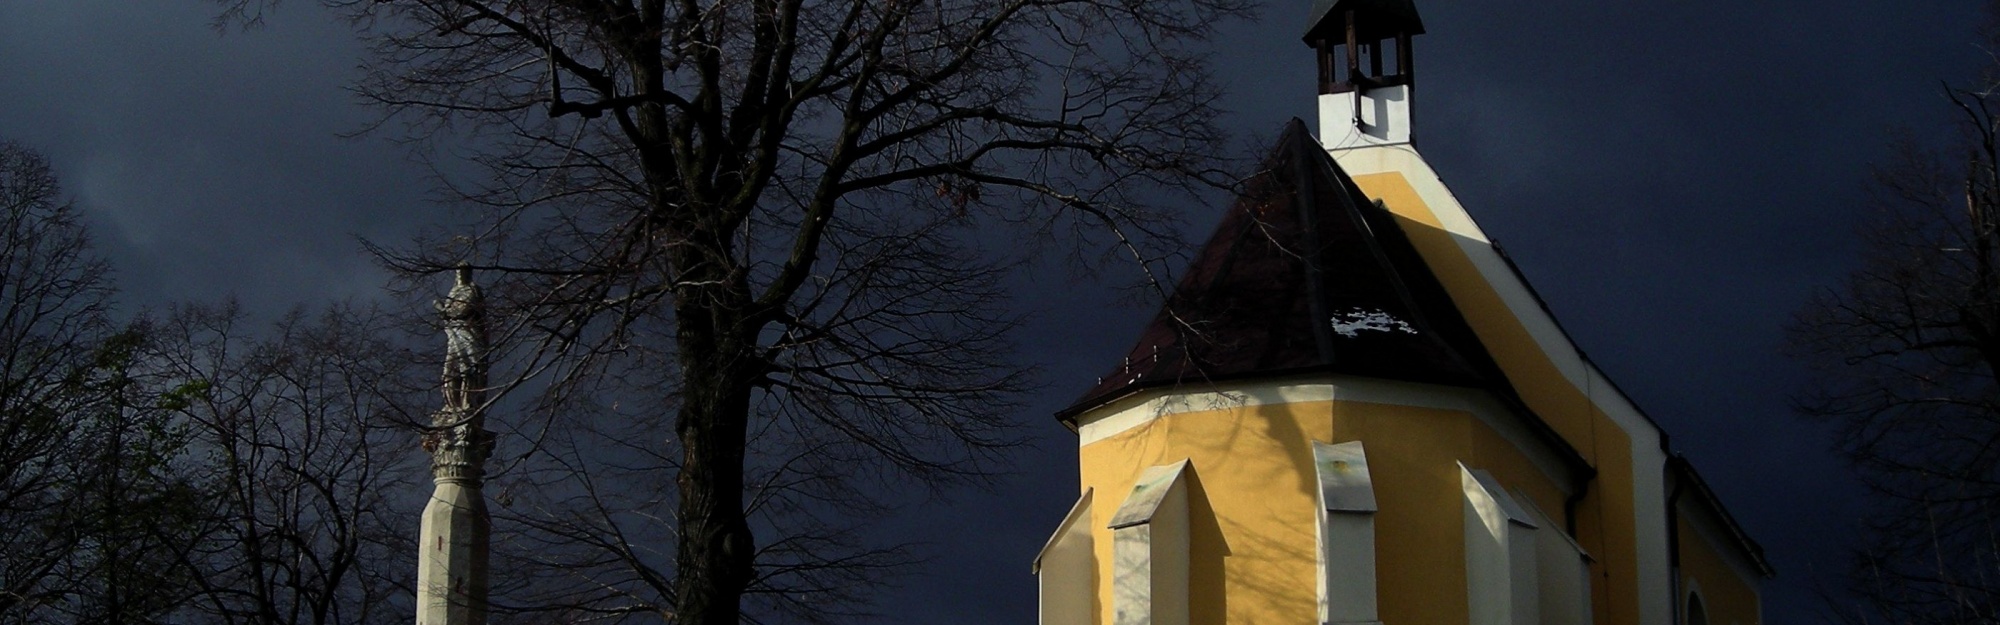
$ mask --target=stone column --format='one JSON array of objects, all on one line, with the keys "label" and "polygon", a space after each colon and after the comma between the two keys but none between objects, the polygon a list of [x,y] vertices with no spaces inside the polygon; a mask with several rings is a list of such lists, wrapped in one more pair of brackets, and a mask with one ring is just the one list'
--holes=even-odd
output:
[{"label": "stone column", "polygon": [[490,522],[481,489],[485,460],[490,456],[494,434],[484,429],[486,378],[486,343],[481,296],[471,281],[470,270],[461,266],[447,299],[437,304],[447,336],[442,386],[445,404],[433,417],[432,428],[426,432],[422,447],[431,454],[435,489],[423,512],[420,530],[416,625],[484,625],[486,621]]}]

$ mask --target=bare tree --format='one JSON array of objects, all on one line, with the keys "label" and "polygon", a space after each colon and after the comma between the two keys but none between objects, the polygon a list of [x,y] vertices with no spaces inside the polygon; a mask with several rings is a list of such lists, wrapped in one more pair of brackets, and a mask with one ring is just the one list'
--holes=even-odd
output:
[{"label": "bare tree", "polygon": [[1899,146],[1895,161],[1878,169],[1873,186],[1877,218],[1863,231],[1868,253],[1841,289],[1817,296],[1796,318],[1791,331],[1794,349],[1815,368],[1814,385],[1799,397],[1802,412],[1840,425],[1839,447],[1879,498],[1845,591],[1859,601],[1831,600],[1836,615],[1850,622],[1931,623],[1990,623],[2000,618],[2000,170],[1999,74],[1991,74],[1975,88],[1946,87],[1943,92],[1958,113],[1961,153],[1943,155],[1912,143]]},{"label": "bare tree", "polygon": [[94,255],[76,209],[65,201],[47,161],[20,145],[0,142],[0,623],[407,623],[412,558],[407,513],[423,493],[402,487],[417,473],[411,461],[421,456],[410,414],[429,399],[435,378],[412,370],[424,363],[394,340],[401,331],[375,310],[334,307],[314,319],[295,312],[267,332],[247,331],[235,306],[178,306],[160,322],[116,323],[109,310],[111,283],[105,264]]},{"label": "bare tree", "polygon": [[180,550],[176,565],[187,572],[191,585],[176,599],[181,619],[215,623],[312,624],[407,623],[414,563],[413,537],[407,526],[409,507],[421,504],[422,491],[411,486],[420,453],[406,424],[422,395],[413,354],[388,338],[396,335],[377,311],[337,306],[312,317],[294,311],[266,333],[245,330],[243,316],[232,306],[179,306],[156,328],[146,363],[165,387],[155,392],[161,406],[190,430],[190,445],[206,459],[187,468],[190,481],[200,487],[205,508],[199,533]]},{"label": "bare tree", "polygon": [[[448,134],[471,147],[490,178],[452,181],[452,190],[479,208],[464,228],[382,256],[412,277],[471,262],[507,325],[494,333],[519,377],[500,386],[541,392],[530,413],[605,416],[586,425],[516,422],[540,462],[580,457],[646,480],[616,506],[590,489],[608,475],[566,466],[569,479],[541,479],[526,465],[511,469],[518,486],[562,484],[540,510],[523,498],[517,526],[549,541],[522,557],[559,560],[585,600],[513,606],[600,615],[650,614],[681,624],[736,625],[747,597],[847,604],[869,571],[902,558],[858,542],[838,516],[874,507],[881,479],[935,485],[981,475],[1013,440],[1007,413],[1028,372],[1008,354],[1007,270],[1030,253],[1055,251],[1084,265],[1121,255],[1149,274],[1173,241],[1175,198],[1231,179],[1216,172],[1222,141],[1203,45],[1217,23],[1249,12],[1249,0],[322,0],[353,18],[375,51],[358,92],[420,138]],[[616,431],[619,453],[574,452],[564,437]],[[269,0],[219,0],[226,17],[255,21]],[[670,545],[636,543],[619,529],[650,524]],[[825,554],[836,544],[854,545],[853,560]]]},{"label": "bare tree", "polygon": [[144,334],[137,329],[115,327],[106,314],[112,290],[105,264],[92,253],[87,233],[44,158],[21,145],[0,141],[0,622],[90,621],[125,622],[158,614],[165,606],[155,600],[155,590],[173,583],[153,565],[166,555],[158,538],[169,518],[181,518],[188,493],[171,478],[172,464],[181,454],[177,435],[136,399],[139,388],[131,375]]},{"label": "bare tree", "polygon": [[328,623],[407,622],[407,612],[391,603],[407,594],[410,557],[396,485],[410,476],[400,470],[417,452],[403,404],[429,380],[408,370],[417,361],[390,341],[379,314],[337,308],[318,319],[290,316],[268,337],[246,337],[233,307],[182,307],[161,322],[115,323],[108,309],[112,291],[106,265],[91,253],[87,233],[44,158],[16,144],[0,143],[0,623]]},{"label": "bare tree", "polygon": [[15,620],[31,604],[46,603],[62,592],[45,584],[79,544],[79,537],[58,532],[50,503],[64,500],[65,489],[76,482],[64,460],[73,458],[84,441],[63,419],[67,402],[65,379],[86,368],[95,342],[108,332],[103,317],[103,263],[88,255],[88,242],[45,159],[19,145],[0,142],[0,202],[6,271],[0,294],[12,312],[0,318],[10,321],[0,332],[0,358],[5,358],[0,390],[0,448],[0,619]]},{"label": "bare tree", "polygon": [[67,379],[72,392],[88,401],[68,403],[62,418],[68,431],[82,441],[77,454],[55,459],[73,466],[72,473],[59,477],[63,499],[50,503],[58,518],[55,532],[74,541],[75,547],[52,579],[60,594],[46,597],[27,618],[31,621],[118,625],[166,622],[185,598],[191,581],[189,571],[177,566],[179,552],[197,534],[206,503],[185,472],[192,458],[186,429],[156,403],[156,379],[148,373],[146,350],[151,333],[142,321],[106,338],[94,348],[90,366]]}]

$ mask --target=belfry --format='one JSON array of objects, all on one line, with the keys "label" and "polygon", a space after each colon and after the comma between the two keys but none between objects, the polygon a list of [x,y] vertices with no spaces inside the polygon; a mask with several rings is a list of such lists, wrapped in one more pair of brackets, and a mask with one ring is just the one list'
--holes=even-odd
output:
[{"label": "belfry", "polygon": [[1078,436],[1079,496],[1035,561],[1043,625],[1243,625],[1273,623],[1425,625],[1761,625],[1760,581],[1773,574],[1761,553],[1662,430],[1589,361],[1413,144],[1414,38],[1426,32],[1412,0],[1317,0],[1302,31],[1319,67],[1317,133],[1294,118],[1188,267],[1161,312],[1142,328],[1125,359],[1056,416]]},{"label": "belfry", "polygon": [[446,299],[437,304],[447,339],[442,379],[443,407],[434,414],[432,426],[426,433],[422,447],[431,454],[434,491],[423,512],[420,529],[417,586],[416,625],[482,625],[486,622],[490,523],[481,488],[485,462],[492,450],[494,434],[484,428],[487,381],[487,347],[483,303],[468,268],[460,267]]}]

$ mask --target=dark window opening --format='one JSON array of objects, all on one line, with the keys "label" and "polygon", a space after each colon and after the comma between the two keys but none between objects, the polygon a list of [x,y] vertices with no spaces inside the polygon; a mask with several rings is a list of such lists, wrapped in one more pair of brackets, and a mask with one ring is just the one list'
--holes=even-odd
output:
[{"label": "dark window opening", "polygon": [[1350,46],[1346,40],[1319,40],[1315,42],[1319,52],[1321,93],[1342,93],[1362,89],[1411,84],[1413,71],[1408,35],[1396,35],[1376,40],[1357,40]]}]

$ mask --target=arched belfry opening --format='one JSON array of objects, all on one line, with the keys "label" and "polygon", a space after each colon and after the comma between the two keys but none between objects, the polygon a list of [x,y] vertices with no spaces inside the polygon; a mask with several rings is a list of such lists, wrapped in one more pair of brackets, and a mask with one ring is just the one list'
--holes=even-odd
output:
[{"label": "arched belfry opening", "polygon": [[1328,150],[1411,142],[1411,113],[1415,82],[1413,38],[1425,30],[1412,0],[1316,0],[1304,39],[1316,51],[1321,115],[1320,135]]}]

